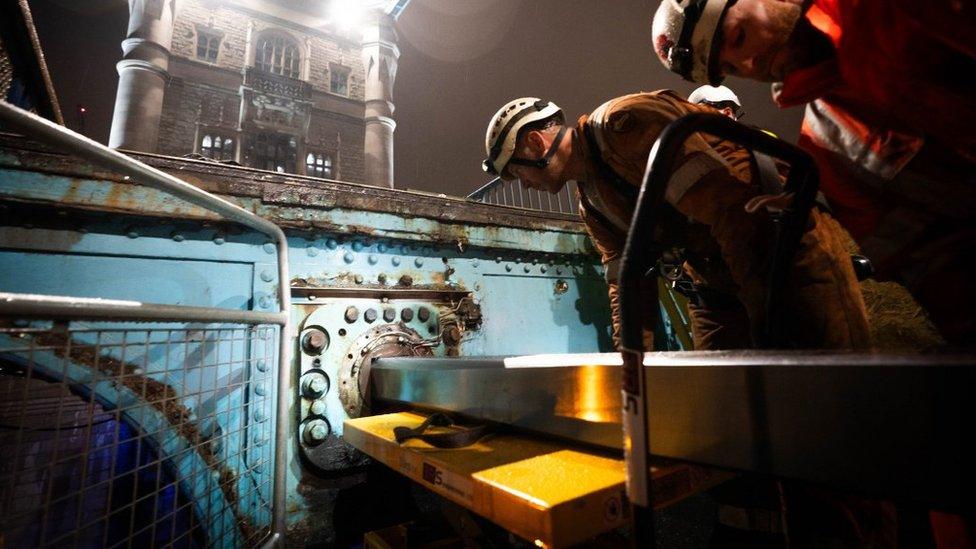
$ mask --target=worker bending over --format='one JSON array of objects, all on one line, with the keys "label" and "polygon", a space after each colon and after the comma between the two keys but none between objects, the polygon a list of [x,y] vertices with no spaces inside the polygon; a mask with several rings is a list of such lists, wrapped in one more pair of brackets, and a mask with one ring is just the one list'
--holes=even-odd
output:
[{"label": "worker bending over", "polygon": [[[608,101],[570,127],[566,125],[562,111],[552,102],[531,98],[516,99],[503,106],[491,120],[487,130],[485,170],[506,179],[518,179],[528,187],[557,194],[570,180],[576,180],[580,199],[580,214],[602,258],[609,287],[615,337],[619,337],[618,271],[629,225],[651,147],[667,124],[690,113],[715,112],[711,107],[691,105],[673,92],[664,90],[623,96]],[[666,190],[666,204],[657,222],[657,240],[683,257],[685,272],[691,277],[700,300],[691,304],[692,330],[697,349],[755,348],[761,326],[771,246],[772,218],[764,208],[747,208],[763,193],[749,152],[735,143],[696,133],[686,143]],[[869,342],[865,308],[837,223],[821,212],[813,211],[789,278],[786,297],[790,313],[785,333],[794,348],[866,348]],[[648,318],[656,317],[658,304],[647,302]]]}]

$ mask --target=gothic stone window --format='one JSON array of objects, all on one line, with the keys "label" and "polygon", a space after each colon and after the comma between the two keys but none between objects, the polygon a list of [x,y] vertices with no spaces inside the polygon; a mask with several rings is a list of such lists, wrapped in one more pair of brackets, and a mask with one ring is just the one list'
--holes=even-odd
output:
[{"label": "gothic stone window", "polygon": [[306,174],[310,176],[325,178],[333,178],[334,174],[332,156],[326,153],[309,153],[306,158]]},{"label": "gothic stone window", "polygon": [[220,35],[217,33],[197,28],[196,59],[211,63],[216,63],[221,39]]},{"label": "gothic stone window", "polygon": [[348,96],[349,94],[348,86],[350,70],[349,68],[341,65],[330,64],[330,90],[332,93],[344,96]]},{"label": "gothic stone window", "polygon": [[255,136],[253,156],[254,161],[252,167],[283,173],[296,173],[296,155],[297,139],[293,136],[271,133],[260,133]]},{"label": "gothic stone window", "polygon": [[201,138],[200,147],[200,151],[201,155],[207,158],[223,161],[234,160],[234,142],[232,138],[215,134],[208,133]]},{"label": "gothic stone window", "polygon": [[277,34],[261,36],[257,44],[255,65],[258,69],[296,79],[300,77],[300,56],[298,47],[293,41]]}]

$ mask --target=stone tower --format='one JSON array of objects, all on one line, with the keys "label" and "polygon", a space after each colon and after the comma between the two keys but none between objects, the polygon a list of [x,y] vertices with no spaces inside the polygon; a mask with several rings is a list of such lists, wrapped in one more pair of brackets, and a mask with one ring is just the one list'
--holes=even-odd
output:
[{"label": "stone tower", "polygon": [[[410,0],[128,0],[130,14],[127,34],[122,43],[124,57],[117,65],[120,77],[109,143],[112,147],[180,156],[204,157],[269,170],[393,187],[393,87],[399,53],[394,22]],[[345,27],[336,22],[335,10],[343,6],[364,9],[357,25]]]}]

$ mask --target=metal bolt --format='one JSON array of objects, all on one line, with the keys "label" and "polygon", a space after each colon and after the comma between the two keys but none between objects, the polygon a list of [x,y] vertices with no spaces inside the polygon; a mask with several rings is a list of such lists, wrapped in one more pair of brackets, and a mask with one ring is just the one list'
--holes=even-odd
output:
[{"label": "metal bolt", "polygon": [[362,284],[364,280],[363,275],[359,274],[355,274],[357,275],[354,275],[354,282],[357,284]]},{"label": "metal bolt", "polygon": [[363,248],[363,243],[359,241],[353,241],[352,246],[353,250],[357,252],[361,251]]},{"label": "metal bolt", "polygon": [[401,311],[401,317],[402,321],[406,322],[410,322],[413,318],[414,314],[412,309],[406,308]]},{"label": "metal bolt", "polygon": [[270,297],[266,295],[264,295],[259,298],[258,302],[260,307],[266,309],[271,307],[272,302]]},{"label": "metal bolt", "polygon": [[302,393],[304,393],[307,398],[317,398],[323,395],[327,391],[329,390],[329,380],[325,379],[325,376],[316,372],[305,376],[305,380],[302,384]]},{"label": "metal bolt", "polygon": [[546,273],[548,271],[548,267],[544,265],[542,266],[541,266],[540,270],[542,273]]},{"label": "metal bolt", "polygon": [[506,272],[511,272],[513,269],[513,265],[509,263],[510,264],[506,264],[505,267]]},{"label": "metal bolt", "polygon": [[260,274],[260,277],[262,281],[267,282],[271,282],[274,278],[273,274],[270,271],[266,270],[262,270]]},{"label": "metal bolt", "polygon": [[476,268],[479,266],[479,261],[476,259],[472,261],[472,265],[475,269]]},{"label": "metal bolt", "polygon": [[326,440],[330,433],[330,429],[328,423],[322,419],[315,419],[306,424],[303,431],[303,438],[306,444],[311,445],[316,445],[320,444]]},{"label": "metal bolt", "polygon": [[317,256],[319,252],[318,248],[313,244],[309,244],[306,248],[306,252],[308,256],[313,257]]},{"label": "metal bolt", "polygon": [[412,286],[413,282],[412,276],[404,274],[406,275],[402,275],[398,281],[398,285],[406,287]]},{"label": "metal bolt", "polygon": [[372,265],[376,264],[378,260],[377,256],[371,253],[368,257],[368,263]]},{"label": "metal bolt", "polygon": [[352,263],[354,260],[354,254],[351,252],[349,252],[348,251],[344,254],[343,259],[345,263]]},{"label": "metal bolt", "polygon": [[263,245],[263,247],[264,251],[268,254],[272,254],[276,253],[276,246],[273,242],[268,242]]},{"label": "metal bolt", "polygon": [[531,266],[528,264],[526,264],[523,268],[524,272],[529,273],[531,270]]},{"label": "metal bolt", "polygon": [[268,365],[266,361],[262,359],[259,359],[256,364],[256,368],[261,372],[266,372],[268,369]]},{"label": "metal bolt", "polygon": [[314,400],[311,404],[309,409],[311,414],[319,416],[325,415],[326,409],[326,404],[321,400]]},{"label": "metal bolt", "polygon": [[176,242],[181,242],[185,240],[185,237],[180,233],[173,232],[171,236],[172,240]]},{"label": "metal bolt", "polygon": [[394,321],[396,317],[396,311],[391,308],[385,308],[383,311],[383,318],[385,322],[389,323]]},{"label": "metal bolt", "polygon": [[375,309],[369,308],[364,313],[364,320],[368,323],[373,323],[377,318],[377,313]]},{"label": "metal bolt", "polygon": [[338,245],[338,242],[334,239],[329,238],[326,242],[326,246],[330,249],[336,249]]},{"label": "metal bolt", "polygon": [[497,256],[495,259],[496,264],[497,263],[501,263],[503,259],[501,256]]},{"label": "metal bolt", "polygon": [[267,386],[263,383],[254,383],[253,389],[256,395],[261,396],[266,396],[267,392]]},{"label": "metal bolt", "polygon": [[377,280],[379,284],[385,285],[387,281],[387,275],[383,273],[381,273],[377,276]]},{"label": "metal bolt", "polygon": [[310,355],[318,355],[329,347],[329,338],[327,333],[317,328],[313,328],[308,331],[302,336],[301,345],[304,352]]},{"label": "metal bolt", "polygon": [[220,233],[217,233],[213,238],[213,242],[217,245],[223,245],[226,241],[226,239],[224,235]]},{"label": "metal bolt", "polygon": [[135,239],[139,237],[141,235],[134,229],[127,229],[126,236],[131,239]]},{"label": "metal bolt", "polygon": [[418,319],[422,322],[427,322],[430,317],[430,310],[425,307],[420,307],[418,311]]},{"label": "metal bolt", "polygon": [[359,312],[357,308],[353,306],[348,306],[344,314],[344,318],[347,323],[353,323],[357,321],[359,317]]},{"label": "metal bolt", "polygon": [[400,258],[398,257],[393,257],[391,260],[392,265],[395,266],[399,266],[401,262]]},{"label": "metal bolt", "polygon": [[423,258],[419,257],[415,259],[415,262],[414,262],[417,267],[422,267],[424,263],[424,262]]}]

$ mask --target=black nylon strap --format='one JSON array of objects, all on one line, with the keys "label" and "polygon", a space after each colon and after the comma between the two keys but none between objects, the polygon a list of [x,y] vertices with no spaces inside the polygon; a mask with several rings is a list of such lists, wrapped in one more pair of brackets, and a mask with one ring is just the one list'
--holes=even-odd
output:
[{"label": "black nylon strap", "polygon": [[424,434],[430,426],[445,427],[454,426],[454,420],[442,413],[435,413],[427,418],[423,423],[415,428],[400,426],[394,428],[394,436],[397,443],[401,444],[411,439],[418,439],[438,448],[449,449],[466,447],[475,443],[488,433],[488,425],[482,425],[464,428],[460,427],[455,431],[443,433]]}]

